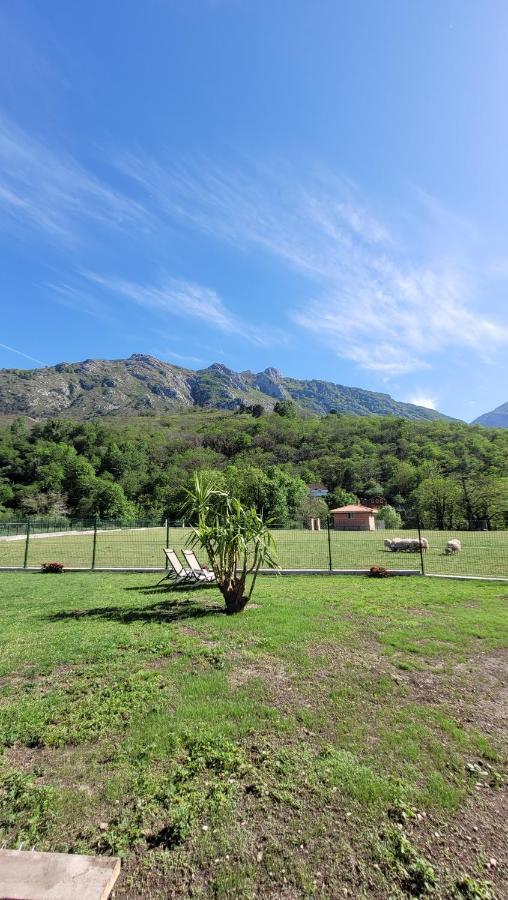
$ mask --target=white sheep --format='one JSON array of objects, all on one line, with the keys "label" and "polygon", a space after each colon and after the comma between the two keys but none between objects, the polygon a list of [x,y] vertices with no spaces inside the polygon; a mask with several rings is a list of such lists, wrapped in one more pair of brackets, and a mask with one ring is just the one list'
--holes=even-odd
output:
[{"label": "white sheep", "polygon": [[461,543],[459,539],[452,539],[447,542],[445,550],[445,554],[450,554],[457,553],[461,551]]},{"label": "white sheep", "polygon": [[420,540],[412,538],[396,538],[391,540],[385,539],[384,543],[386,548],[394,552],[417,552],[421,549],[426,552],[429,546],[428,540],[425,537]]},{"label": "white sheep", "polygon": [[405,549],[406,539],[398,538],[390,540],[385,540],[385,546],[387,546],[390,551],[395,552],[399,552]]}]

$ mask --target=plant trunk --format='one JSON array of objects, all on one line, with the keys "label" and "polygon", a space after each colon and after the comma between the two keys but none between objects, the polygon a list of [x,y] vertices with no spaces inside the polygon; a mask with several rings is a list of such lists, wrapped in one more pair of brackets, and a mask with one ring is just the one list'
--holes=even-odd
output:
[{"label": "plant trunk", "polygon": [[243,583],[235,588],[222,590],[222,593],[225,600],[227,614],[229,615],[238,613],[242,611],[250,598],[243,593]]}]

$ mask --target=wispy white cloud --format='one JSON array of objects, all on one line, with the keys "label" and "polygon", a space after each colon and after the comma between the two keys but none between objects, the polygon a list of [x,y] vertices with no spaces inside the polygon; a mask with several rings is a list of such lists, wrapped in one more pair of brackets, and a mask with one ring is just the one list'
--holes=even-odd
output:
[{"label": "wispy white cloud", "polygon": [[141,306],[160,313],[181,318],[199,320],[212,328],[223,332],[240,336],[259,346],[267,346],[280,339],[278,335],[266,335],[263,329],[258,329],[245,321],[228,309],[218,294],[208,287],[186,280],[167,277],[158,284],[142,284],[120,278],[106,276],[89,271],[81,273],[89,282],[98,286],[103,290],[115,296],[125,298]]},{"label": "wispy white cloud", "polygon": [[118,320],[115,318],[114,311],[103,300],[94,295],[91,291],[84,288],[81,284],[78,287],[75,283],[55,282],[47,282],[45,286],[49,293],[51,300],[66,308],[78,313],[83,313],[99,320],[111,323],[111,324]]},{"label": "wispy white cloud", "polygon": [[184,362],[190,362],[196,364],[200,364],[204,361],[200,358],[192,355],[187,355],[178,353],[174,351],[167,350],[165,351],[161,351],[158,355],[172,357],[173,359]]},{"label": "wispy white cloud", "polygon": [[276,256],[309,275],[321,278],[332,278],[340,268],[341,261],[337,254],[347,257],[353,250],[357,241],[390,242],[390,236],[384,224],[376,220],[358,201],[354,187],[345,180],[318,173],[310,187],[306,187],[291,173],[259,166],[225,170],[205,158],[192,166],[164,166],[156,160],[141,155],[125,154],[116,160],[118,167],[145,191],[146,200],[154,202],[159,213],[180,221],[212,237],[227,241],[236,248],[245,249],[255,246]]},{"label": "wispy white cloud", "polygon": [[417,391],[411,395],[410,395],[407,402],[411,403],[415,405],[420,406],[431,409],[437,409],[437,400],[434,395],[421,391]]},{"label": "wispy white cloud", "polygon": [[[152,255],[150,225],[157,220],[161,229],[175,222],[245,252],[255,250],[272,256],[304,278],[309,290],[304,304],[281,296],[281,304],[292,323],[358,366],[387,378],[429,368],[434,354],[460,346],[488,361],[508,342],[508,328],[478,306],[474,267],[457,262],[456,247],[474,239],[476,230],[463,218],[450,212],[429,195],[417,190],[424,221],[434,223],[434,240],[413,253],[394,229],[368,208],[353,183],[320,170],[303,179],[285,167],[244,164],[236,169],[226,169],[204,158],[192,165],[168,165],[141,154],[125,154],[115,161],[124,178],[128,175],[138,201],[115,189],[68,154],[30,136],[0,114],[0,227],[37,228],[60,243],[79,240],[86,225],[126,230],[139,236],[141,253]],[[232,310],[213,288],[170,276],[142,284],[125,278],[86,273],[87,283],[51,285],[60,302],[72,307],[81,297],[81,310],[106,319],[114,297],[121,297],[160,314],[204,322],[211,328],[240,337],[262,347],[287,341],[287,333],[254,326]],[[497,274],[504,269],[504,260],[497,260]]]},{"label": "wispy white cloud", "polygon": [[72,242],[77,238],[84,223],[88,221],[98,225],[125,227],[137,223],[146,223],[146,213],[141,204],[117,192],[70,156],[27,134],[0,113],[0,224],[11,228],[28,226],[42,230],[46,235],[59,241]]},{"label": "wispy white cloud", "polygon": [[46,367],[47,363],[26,353],[4,343],[0,343],[0,347],[8,351],[24,358],[30,361],[35,362]]},{"label": "wispy white cloud", "polygon": [[288,314],[295,323],[334,349],[338,355],[387,378],[430,367],[433,353],[456,346],[469,349],[487,359],[508,341],[508,328],[475,308],[475,282],[469,266],[458,263],[454,252],[458,244],[474,237],[474,228],[464,219],[449,212],[429,195],[419,192],[423,218],[444,236],[442,244],[428,242],[429,253],[413,252],[385,224],[365,207],[354,184],[322,172],[303,182],[288,172],[260,167],[228,172],[206,160],[193,167],[166,167],[151,159],[130,154],[119,161],[120,168],[143,188],[147,197],[156,198],[159,213],[244,250],[256,248],[269,253],[305,276],[312,285],[305,305],[293,305]]},{"label": "wispy white cloud", "polygon": [[467,303],[471,288],[466,279],[452,268],[403,267],[364,254],[360,268],[338,277],[330,291],[313,300],[305,310],[298,310],[292,316],[297,323],[337,347],[338,353],[360,364],[363,368],[389,376],[399,375],[430,367],[429,358],[437,351],[455,346],[466,347],[488,360],[496,349],[508,342],[508,329],[472,310]]}]

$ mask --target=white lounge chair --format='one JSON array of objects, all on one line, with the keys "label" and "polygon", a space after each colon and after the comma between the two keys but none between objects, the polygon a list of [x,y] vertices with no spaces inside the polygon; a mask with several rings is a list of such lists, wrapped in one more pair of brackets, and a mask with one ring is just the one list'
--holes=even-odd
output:
[{"label": "white lounge chair", "polygon": [[182,551],[186,561],[189,566],[199,580],[204,581],[211,582],[215,580],[215,576],[213,572],[203,567],[197,559],[193,551],[188,548],[184,548]]},{"label": "white lounge chair", "polygon": [[164,553],[169,564],[168,570],[161,580],[157,584],[157,586],[167,579],[172,580],[174,584],[187,583],[194,583],[198,580],[197,576],[192,569],[184,568],[174,549],[172,548],[165,548]]}]

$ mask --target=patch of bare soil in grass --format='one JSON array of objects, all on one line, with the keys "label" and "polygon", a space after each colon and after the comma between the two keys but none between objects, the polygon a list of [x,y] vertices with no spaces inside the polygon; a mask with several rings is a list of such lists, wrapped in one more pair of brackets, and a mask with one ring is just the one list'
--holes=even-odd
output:
[{"label": "patch of bare soil in grass", "polygon": [[[392,897],[414,896],[410,893],[400,893],[400,886],[383,867],[375,849],[377,840],[382,839],[387,822],[360,816],[339,792],[326,804],[302,784],[296,807],[247,793],[241,795],[234,817],[220,837],[219,845],[205,859],[198,846],[188,845],[177,849],[168,868],[159,854],[140,846],[125,863],[115,894],[117,900],[137,900],[141,898],[224,897],[257,900],[302,900],[307,897],[359,900],[388,900]],[[427,860],[435,870],[436,884],[432,897],[451,900],[453,885],[466,876],[491,883],[497,900],[508,897],[506,841],[501,826],[506,796],[499,791],[480,798],[473,797],[457,814],[446,821],[421,814],[404,825],[404,831],[421,859]],[[245,880],[232,881],[227,891],[227,874],[245,872]]]},{"label": "patch of bare soil in grass", "polygon": [[[446,822],[428,821],[411,823],[411,837],[438,870],[446,869],[458,877],[465,874],[492,882],[499,900],[508,896],[508,791],[503,775],[506,759],[491,767],[482,759],[469,762],[473,792]],[[397,679],[407,687],[411,697],[419,703],[428,703],[444,709],[461,725],[474,728],[492,738],[500,748],[506,747],[508,731],[508,650],[498,649],[490,652],[472,655],[464,662],[453,667],[452,671],[425,671],[397,672]]]},{"label": "patch of bare soil in grass", "polygon": [[14,769],[23,773],[31,773],[38,762],[41,752],[41,748],[31,748],[17,744],[12,746],[3,748],[2,761],[6,769]]},{"label": "patch of bare soil in grass", "polygon": [[64,664],[56,667],[50,671],[41,673],[19,672],[13,672],[0,677],[0,688],[5,687],[18,687],[23,688],[37,686],[45,687],[50,682],[56,681],[67,678],[72,673],[83,670],[83,664]]},{"label": "patch of bare soil in grass", "polygon": [[283,689],[287,689],[291,684],[291,678],[285,666],[281,660],[268,657],[259,657],[253,658],[234,654],[234,667],[230,673],[228,679],[231,687],[236,688],[245,684],[252,679],[261,679],[269,685],[275,683],[280,685]]},{"label": "patch of bare soil in grass", "polygon": [[170,665],[172,661],[184,655],[183,652],[175,651],[167,655],[161,657],[157,657],[154,659],[146,660],[140,665],[140,669],[150,671],[163,671]]},{"label": "patch of bare soil in grass", "polygon": [[[97,787],[102,781],[101,767],[109,753],[105,749],[99,753],[96,746],[81,746],[65,745],[61,747],[28,747],[18,744],[4,748],[2,760],[5,770],[12,770],[36,777],[39,784],[78,792],[90,797],[96,795]],[[82,778],[83,771],[96,773],[96,783],[89,783]],[[115,752],[111,747],[110,752]]]},{"label": "patch of bare soil in grass", "polygon": [[500,649],[490,652],[471,656],[466,662],[456,665],[451,672],[427,671],[397,671],[396,679],[407,687],[413,699],[420,703],[427,703],[447,707],[452,715],[463,724],[472,725],[484,732],[505,740],[508,733],[508,650]]},{"label": "patch of bare soil in grass", "polygon": [[314,644],[307,652],[309,657],[318,661],[318,668],[312,672],[312,677],[340,679],[343,674],[354,671],[382,675],[387,674],[391,669],[390,663],[381,653],[379,645],[375,639],[361,641],[361,645],[355,646],[334,643],[326,643]]},{"label": "patch of bare soil in grass", "polygon": [[[217,847],[205,860],[197,847],[189,846],[177,849],[170,869],[164,875],[162,859],[152,852],[148,861],[145,849],[127,859],[114,896],[120,900],[138,900],[142,898],[177,898],[188,897],[263,900],[301,900],[305,897],[388,899],[389,893],[383,892],[381,872],[373,869],[362,842],[363,823],[356,822],[338,797],[325,809],[317,796],[302,784],[297,805],[291,806],[245,791],[239,799],[234,818],[222,833]],[[230,875],[243,872],[245,876],[234,881]]]},{"label": "patch of bare soil in grass", "polygon": [[219,645],[219,641],[209,638],[207,638],[205,634],[197,629],[187,625],[179,625],[178,629],[179,633],[185,636],[197,639],[199,640],[201,644],[207,647],[215,647]]},{"label": "patch of bare soil in grass", "polygon": [[438,874],[443,885],[449,885],[467,875],[476,880],[487,881],[492,884],[496,897],[502,900],[508,896],[508,833],[507,822],[508,794],[506,787],[494,789],[484,786],[467,799],[456,813],[446,820],[442,820],[419,816],[406,825],[406,833],[422,855],[430,861]]},{"label": "patch of bare soil in grass", "polygon": [[234,652],[228,657],[232,665],[228,677],[229,684],[232,689],[240,688],[252,681],[262,681],[265,691],[266,701],[282,712],[294,711],[300,707],[309,705],[306,699],[299,690],[296,677],[285,662],[278,658],[267,656],[258,656],[254,657],[240,652]]},{"label": "patch of bare soil in grass", "polygon": [[472,658],[467,662],[456,667],[457,673],[462,677],[469,693],[476,701],[475,723],[479,724],[486,731],[503,731],[505,738],[508,734],[508,649],[501,649],[485,654],[480,654]]}]

